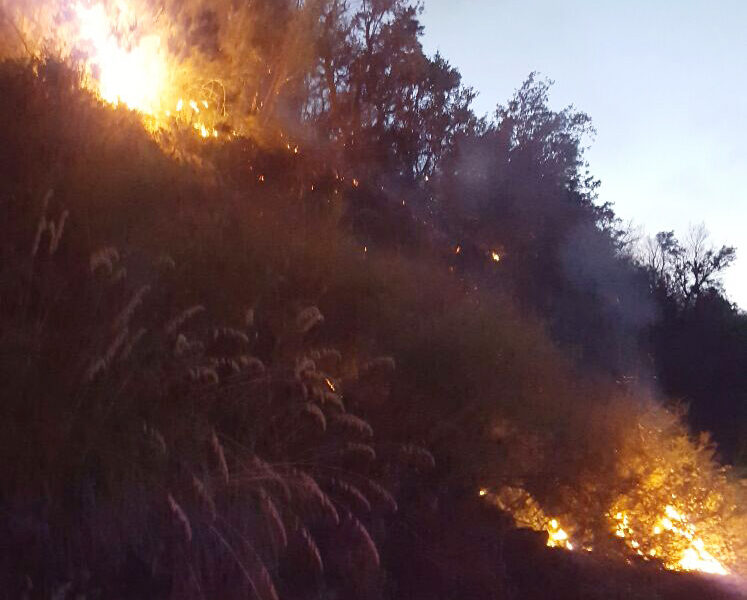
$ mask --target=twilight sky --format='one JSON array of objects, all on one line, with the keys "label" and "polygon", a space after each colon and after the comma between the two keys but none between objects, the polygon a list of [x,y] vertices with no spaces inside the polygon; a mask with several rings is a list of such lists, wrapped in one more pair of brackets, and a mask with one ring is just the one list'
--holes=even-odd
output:
[{"label": "twilight sky", "polygon": [[438,50],[462,73],[464,82],[480,92],[475,105],[477,114],[492,113],[497,103],[505,102],[533,69],[555,81],[550,100],[555,109],[570,104],[591,115],[597,134],[588,156],[593,174],[602,180],[600,201],[612,201],[619,216],[643,227],[649,233],[672,228],[683,237],[689,225],[705,222],[714,243],[737,246],[737,261],[724,276],[728,297],[747,310],[747,133],[747,0],[428,0],[424,2],[425,48],[429,54]]}]

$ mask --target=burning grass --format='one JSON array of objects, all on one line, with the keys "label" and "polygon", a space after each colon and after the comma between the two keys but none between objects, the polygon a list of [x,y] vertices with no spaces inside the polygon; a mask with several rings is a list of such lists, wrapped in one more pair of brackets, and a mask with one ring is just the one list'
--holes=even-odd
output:
[{"label": "burning grass", "polygon": [[[227,116],[225,105],[225,90],[218,80],[208,82],[177,58],[173,51],[175,28],[151,3],[141,1],[119,2],[77,0],[61,2],[9,3],[4,12],[16,23],[15,29],[27,52],[37,60],[46,54],[75,65],[80,71],[82,85],[102,101],[112,106],[122,105],[140,114],[146,128],[153,133],[178,127],[190,129],[203,138],[218,138],[220,122]],[[230,129],[223,123],[224,136]]]},{"label": "burning grass", "polygon": [[[123,105],[139,114],[150,133],[183,128],[204,139],[226,139],[245,134],[271,119],[280,92],[302,84],[304,75],[310,67],[306,51],[313,9],[281,3],[262,4],[221,2],[206,6],[199,1],[102,0],[4,0],[1,5],[3,42],[0,51],[2,58],[29,58],[37,60],[49,57],[75,66],[80,72],[82,85],[102,101],[113,106]],[[295,142],[291,148],[298,153]]]},{"label": "burning grass", "polygon": [[[588,514],[589,509],[600,504],[585,503],[582,497],[571,490],[562,497],[548,499],[562,516],[549,516],[537,500],[522,487],[503,486],[494,491],[483,488],[478,493],[488,501],[512,515],[518,526],[547,532],[549,546],[575,550],[615,553],[645,561],[655,561],[669,569],[720,575],[744,575],[745,534],[747,530],[747,514],[745,510],[745,486],[714,460],[714,447],[704,435],[694,441],[684,425],[681,414],[654,405],[638,413],[637,417],[623,428],[615,452],[615,468],[612,474],[598,473],[591,493],[608,499],[609,507],[600,514]],[[609,487],[603,488],[600,482],[606,482]]]}]

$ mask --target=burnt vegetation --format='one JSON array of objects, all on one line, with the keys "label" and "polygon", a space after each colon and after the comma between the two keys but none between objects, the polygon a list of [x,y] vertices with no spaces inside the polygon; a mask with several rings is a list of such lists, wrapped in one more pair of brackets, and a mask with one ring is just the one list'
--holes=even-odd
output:
[{"label": "burnt vegetation", "polygon": [[[475,94],[444,57],[423,54],[418,6],[402,0],[289,2],[247,2],[243,37],[225,21],[231,3],[163,3],[184,46],[174,50],[224,104],[213,125],[221,133],[242,130],[228,139],[202,140],[180,124],[148,133],[136,112],[103,104],[82,86],[76,66],[39,54],[11,23],[13,1],[3,8],[4,61],[0,66],[0,525],[0,595],[11,598],[733,598],[740,592],[697,575],[665,571],[659,557],[642,561],[609,529],[609,507],[631,510],[676,491],[697,498],[689,508],[719,515],[706,531],[723,542],[731,570],[743,574],[747,524],[739,480],[747,462],[747,316],[726,298],[718,276],[736,258],[733,247],[712,247],[702,229],[679,241],[670,231],[635,244],[610,207],[600,203],[582,151],[593,131],[589,117],[573,108],[550,108],[551,83],[533,73],[489,119],[478,118],[469,107]],[[594,539],[595,553],[547,548],[545,532],[530,532],[477,493],[507,486],[525,489],[551,514],[574,520],[578,539]]]}]

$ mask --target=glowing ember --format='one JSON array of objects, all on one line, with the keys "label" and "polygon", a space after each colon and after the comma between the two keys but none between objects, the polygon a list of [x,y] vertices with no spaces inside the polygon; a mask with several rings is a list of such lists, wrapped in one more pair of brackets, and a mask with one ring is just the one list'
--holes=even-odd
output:
[{"label": "glowing ember", "polygon": [[496,262],[500,262],[501,258],[500,254],[496,251],[491,251],[491,256],[492,260]]}]

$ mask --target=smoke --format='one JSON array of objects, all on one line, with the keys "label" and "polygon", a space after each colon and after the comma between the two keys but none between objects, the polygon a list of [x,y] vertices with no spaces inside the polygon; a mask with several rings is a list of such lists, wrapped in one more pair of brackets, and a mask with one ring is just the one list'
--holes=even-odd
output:
[{"label": "smoke", "polygon": [[[591,302],[566,307],[577,336],[585,328],[591,328],[581,339],[591,344],[591,353],[607,367],[619,372],[646,366],[640,355],[639,341],[646,328],[652,325],[656,317],[656,307],[649,293],[647,278],[636,266],[616,252],[608,234],[589,224],[583,224],[572,229],[567,235],[561,248],[561,260],[565,277],[577,293],[591,297]],[[601,313],[595,318],[588,312],[591,307]],[[593,340],[603,341],[603,346],[597,346]],[[605,335],[600,335],[602,328]]]}]

